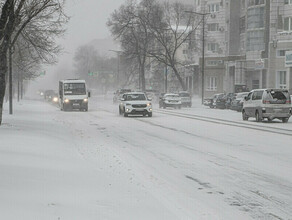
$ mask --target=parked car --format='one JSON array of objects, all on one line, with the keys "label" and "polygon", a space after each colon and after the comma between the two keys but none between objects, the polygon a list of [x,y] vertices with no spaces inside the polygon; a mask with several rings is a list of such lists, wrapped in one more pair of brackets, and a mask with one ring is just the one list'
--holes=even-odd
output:
[{"label": "parked car", "polygon": [[220,94],[214,98],[213,103],[213,105],[216,105],[213,107],[220,109],[224,109],[226,108],[226,104],[227,98],[225,94],[223,93],[224,94]]},{"label": "parked car", "polygon": [[124,117],[128,117],[128,115],[141,115],[145,116],[148,115],[148,117],[152,117],[152,106],[151,99],[148,99],[145,93],[141,92],[131,92],[129,93],[125,93],[122,95],[121,102],[119,105],[119,113],[120,115],[124,115]]},{"label": "parked car", "polygon": [[183,107],[191,107],[192,105],[192,99],[190,93],[186,91],[182,91],[177,94],[181,97],[181,102]]},{"label": "parked car", "polygon": [[237,94],[238,93],[228,93],[226,96],[226,105],[225,103],[226,109],[230,109],[232,101],[233,100],[234,100]]},{"label": "parked car", "polygon": [[241,93],[237,93],[237,94],[233,100],[232,100],[231,104],[230,109],[233,110],[240,112],[242,111],[244,99],[249,93],[247,92],[243,92]]},{"label": "parked car", "polygon": [[[222,99],[225,95],[224,93],[217,93],[219,94],[215,94],[210,98],[208,98],[204,99],[204,105],[209,106],[211,108],[216,108],[217,106],[217,100],[218,100],[218,106],[222,107],[221,106],[221,100],[219,101],[218,99]],[[224,102],[224,107],[225,105],[225,100]],[[223,101],[222,104],[223,106]]]},{"label": "parked car", "polygon": [[178,108],[180,109],[182,104],[181,99],[181,97],[177,94],[170,93],[166,93],[165,95],[164,93],[164,96],[160,98],[159,103],[159,108],[164,108],[169,107]]},{"label": "parked car", "polygon": [[243,103],[242,116],[243,120],[248,120],[249,117],[255,117],[257,122],[259,122],[266,118],[270,121],[274,119],[280,119],[284,123],[288,122],[292,111],[290,94],[289,94],[288,90],[284,89],[257,89],[251,91],[245,99]]},{"label": "parked car", "polygon": [[117,90],[114,94],[113,101],[113,103],[117,103],[121,98],[123,94],[130,92],[131,92],[131,89],[121,89]]}]

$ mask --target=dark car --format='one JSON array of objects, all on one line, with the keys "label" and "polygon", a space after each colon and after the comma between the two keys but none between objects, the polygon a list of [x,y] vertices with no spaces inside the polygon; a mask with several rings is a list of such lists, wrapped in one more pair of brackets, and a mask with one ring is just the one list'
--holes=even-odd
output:
[{"label": "dark car", "polygon": [[114,94],[113,101],[113,103],[117,103],[120,99],[122,95],[126,93],[131,92],[131,89],[121,89],[117,90]]},{"label": "dark car", "polygon": [[51,101],[53,97],[56,93],[54,90],[46,90],[44,93],[44,99],[48,101]]},{"label": "dark car", "polygon": [[228,93],[226,96],[226,105],[225,103],[226,109],[230,109],[232,101],[234,100],[237,94],[238,93]]},{"label": "dark car", "polygon": [[240,112],[241,112],[243,107],[244,97],[245,97],[250,93],[246,92],[241,92],[243,93],[237,93],[235,97],[232,101],[231,104],[230,109],[233,110]]},{"label": "dark car", "polygon": [[215,94],[210,98],[208,98],[204,99],[204,105],[209,106],[211,108],[225,108],[226,99],[225,98],[225,94],[223,93],[217,93],[219,94]]}]

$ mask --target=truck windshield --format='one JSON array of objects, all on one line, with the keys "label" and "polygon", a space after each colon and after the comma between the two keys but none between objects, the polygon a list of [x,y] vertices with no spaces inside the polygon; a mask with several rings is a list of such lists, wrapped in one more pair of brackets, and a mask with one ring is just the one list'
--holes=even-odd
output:
[{"label": "truck windshield", "polygon": [[83,83],[65,83],[64,86],[64,94],[67,95],[85,95],[86,93],[85,84]]}]

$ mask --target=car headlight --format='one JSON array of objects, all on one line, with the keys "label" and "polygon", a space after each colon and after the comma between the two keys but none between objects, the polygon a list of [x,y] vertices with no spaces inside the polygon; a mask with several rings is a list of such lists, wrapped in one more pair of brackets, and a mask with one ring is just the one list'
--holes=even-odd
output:
[{"label": "car headlight", "polygon": [[88,99],[86,98],[82,100],[85,102],[88,102]]},{"label": "car headlight", "polygon": [[58,102],[58,98],[56,97],[54,97],[53,100],[53,102]]},{"label": "car headlight", "polygon": [[69,103],[69,99],[65,99],[64,101],[65,103]]},{"label": "car headlight", "polygon": [[151,103],[147,103],[147,105],[149,108],[152,104]]}]

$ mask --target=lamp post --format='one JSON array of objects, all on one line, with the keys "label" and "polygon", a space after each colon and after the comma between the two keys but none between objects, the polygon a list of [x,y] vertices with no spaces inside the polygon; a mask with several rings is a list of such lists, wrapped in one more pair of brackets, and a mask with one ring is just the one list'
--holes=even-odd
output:
[{"label": "lamp post", "polygon": [[202,80],[201,78],[202,82],[201,82],[202,84],[202,92],[201,90],[202,96],[201,94],[202,101],[201,101],[203,105],[204,101],[204,76],[205,60],[205,16],[211,14],[209,13],[200,13],[192,11],[184,11],[187,13],[191,13],[199,15],[203,16],[202,17],[202,26],[203,24],[202,31],[202,66],[201,71],[202,69],[201,75],[202,73]]}]

